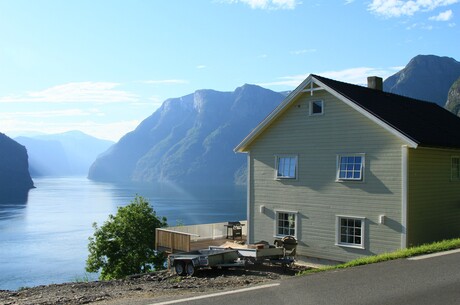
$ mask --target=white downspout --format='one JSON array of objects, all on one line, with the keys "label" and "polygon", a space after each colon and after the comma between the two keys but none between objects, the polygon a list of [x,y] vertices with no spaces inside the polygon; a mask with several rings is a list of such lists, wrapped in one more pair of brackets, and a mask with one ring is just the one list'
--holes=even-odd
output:
[{"label": "white downspout", "polygon": [[252,223],[251,219],[252,215],[251,210],[251,180],[251,158],[250,151],[248,151],[247,154],[247,243],[249,244],[253,242],[252,237]]},{"label": "white downspout", "polygon": [[409,156],[408,149],[409,149],[407,145],[403,145],[402,148],[402,189],[401,196],[402,198],[401,217],[402,232],[401,233],[401,248],[403,249],[407,247],[407,235],[408,231],[407,226],[408,212],[407,208],[408,202],[408,160]]}]

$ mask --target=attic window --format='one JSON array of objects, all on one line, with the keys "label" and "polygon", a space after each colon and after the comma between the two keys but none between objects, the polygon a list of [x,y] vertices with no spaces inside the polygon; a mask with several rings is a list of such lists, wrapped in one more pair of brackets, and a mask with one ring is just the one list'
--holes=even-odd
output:
[{"label": "attic window", "polygon": [[310,101],[309,107],[309,111],[310,115],[322,115],[324,112],[323,101],[319,100],[317,101]]}]

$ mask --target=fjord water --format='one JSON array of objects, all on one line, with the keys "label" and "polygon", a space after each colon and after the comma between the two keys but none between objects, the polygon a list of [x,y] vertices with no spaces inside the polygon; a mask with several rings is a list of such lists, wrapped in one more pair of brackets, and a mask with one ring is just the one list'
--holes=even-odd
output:
[{"label": "fjord water", "polygon": [[115,184],[94,182],[82,177],[48,177],[34,179],[35,189],[30,190],[27,201],[19,203],[0,203],[0,289],[14,290],[19,288],[73,281],[86,278],[97,279],[95,275],[86,275],[84,268],[87,255],[88,237],[93,234],[92,223],[97,222],[99,226],[106,220],[109,214],[116,214],[117,207],[127,205],[137,194],[148,199],[158,216],[166,216],[170,225],[208,223],[246,219],[245,187],[225,186],[208,186],[204,187],[190,186],[180,186],[172,184]]}]

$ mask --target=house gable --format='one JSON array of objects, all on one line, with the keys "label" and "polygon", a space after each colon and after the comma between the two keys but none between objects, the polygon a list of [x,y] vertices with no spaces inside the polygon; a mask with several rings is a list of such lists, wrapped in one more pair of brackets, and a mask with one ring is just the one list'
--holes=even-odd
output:
[{"label": "house gable", "polygon": [[276,108],[233,150],[236,152],[247,152],[250,144],[262,133],[293,104],[302,96],[307,93],[313,96],[315,92],[325,91],[331,94],[347,104],[382,127],[399,137],[411,147],[417,147],[417,143],[388,124],[373,115],[366,110],[355,103],[340,93],[336,91],[327,84],[323,83],[325,79],[314,75],[309,75],[298,87],[287,96],[280,105]]},{"label": "house gable", "polygon": [[460,148],[460,137],[457,136],[457,132],[460,128],[460,118],[434,103],[427,102],[360,86],[337,81],[311,74],[268,116],[233,150],[237,152],[247,152],[251,142],[272,125],[273,121],[283,113],[301,96],[307,92],[313,96],[315,92],[324,90],[331,94],[401,139],[411,148],[415,148],[419,146],[442,148]]}]

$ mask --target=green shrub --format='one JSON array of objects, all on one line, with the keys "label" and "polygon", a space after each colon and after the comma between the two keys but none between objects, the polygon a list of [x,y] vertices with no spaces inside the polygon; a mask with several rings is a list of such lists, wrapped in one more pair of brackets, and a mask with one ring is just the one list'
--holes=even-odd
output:
[{"label": "green shrub", "polygon": [[164,259],[163,254],[157,254],[154,248],[155,242],[155,229],[167,226],[166,219],[157,217],[155,212],[148,202],[143,197],[138,196],[128,205],[124,207],[119,207],[115,216],[109,214],[109,219],[99,228],[95,222],[93,225],[95,231],[93,236],[89,238],[89,245],[88,243],[89,254],[86,263],[86,272],[100,272],[100,279],[105,280],[121,278],[134,274],[146,273],[157,268],[162,268]]}]

